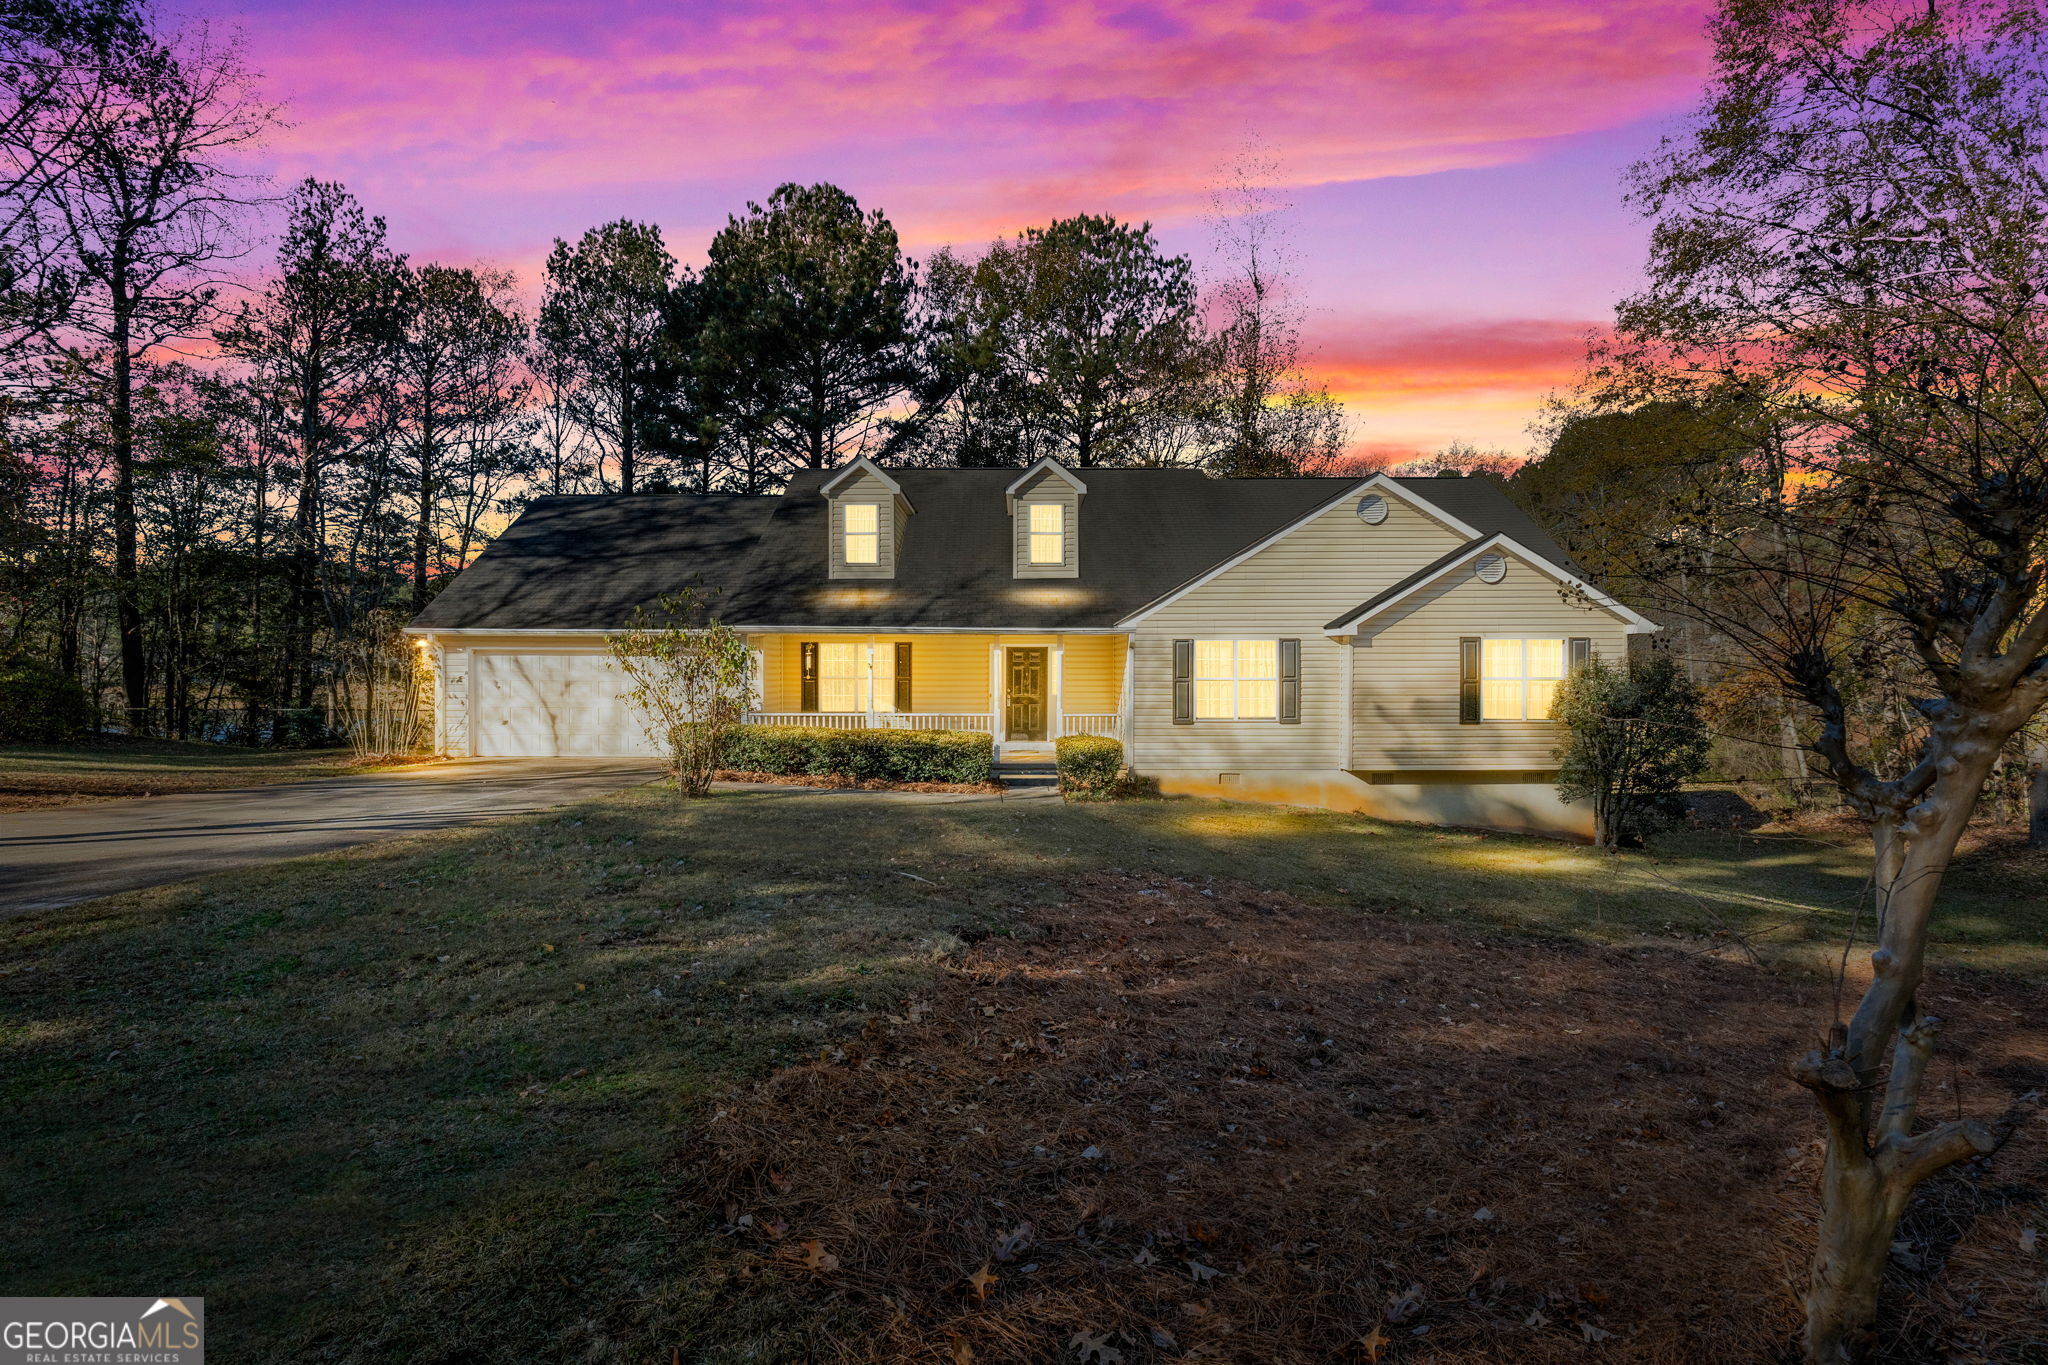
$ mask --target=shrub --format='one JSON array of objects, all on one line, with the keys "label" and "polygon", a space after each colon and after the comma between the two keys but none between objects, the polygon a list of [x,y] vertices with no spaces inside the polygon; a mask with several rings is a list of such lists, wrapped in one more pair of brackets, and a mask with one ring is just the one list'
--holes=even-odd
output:
[{"label": "shrub", "polygon": [[1078,799],[1106,799],[1116,791],[1123,766],[1124,751],[1120,741],[1102,736],[1080,735],[1060,737],[1055,744],[1059,788],[1064,795]]},{"label": "shrub", "polygon": [[742,724],[725,735],[722,766],[730,770],[786,775],[838,776],[854,780],[975,784],[993,781],[994,743],[991,734],[967,731],[861,730]]},{"label": "shrub", "polygon": [[1667,657],[1632,658],[1620,668],[1596,659],[1574,670],[1559,689],[1553,713],[1562,726],[1558,790],[1564,801],[1590,800],[1594,809],[1596,843],[1608,849],[1635,844],[1683,816],[1681,785],[1705,770],[1711,740],[1700,710],[1700,692]]},{"label": "shrub", "polygon": [[93,699],[81,685],[45,664],[23,659],[0,661],[0,742],[43,743],[72,739],[96,729],[98,718]]}]

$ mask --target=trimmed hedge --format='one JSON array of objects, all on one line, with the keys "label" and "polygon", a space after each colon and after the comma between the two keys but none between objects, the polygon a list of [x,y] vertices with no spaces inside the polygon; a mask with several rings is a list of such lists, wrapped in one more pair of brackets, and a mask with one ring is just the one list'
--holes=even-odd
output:
[{"label": "trimmed hedge", "polygon": [[1123,746],[1117,740],[1101,736],[1082,735],[1061,737],[1055,743],[1056,763],[1060,788],[1063,794],[1080,799],[1106,799],[1115,793],[1124,762]]},{"label": "trimmed hedge", "polygon": [[729,733],[720,765],[729,770],[786,775],[838,776],[857,780],[975,784],[994,780],[994,741],[990,734],[968,731],[831,729],[793,726],[741,725]]}]

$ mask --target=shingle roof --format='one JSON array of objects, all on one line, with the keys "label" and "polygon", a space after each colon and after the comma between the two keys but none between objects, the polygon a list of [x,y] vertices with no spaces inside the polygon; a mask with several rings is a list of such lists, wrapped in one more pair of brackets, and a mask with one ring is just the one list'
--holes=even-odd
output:
[{"label": "shingle roof", "polygon": [[[1107,628],[1329,502],[1359,481],[1351,478],[1217,480],[1193,470],[1089,469],[1078,519],[1080,574],[1074,578],[1016,580],[1004,493],[1016,469],[892,469],[916,512],[908,522],[893,580],[830,580],[827,575],[826,502],[818,491],[832,471],[805,471],[778,496],[612,495],[540,498],[415,620],[422,629],[617,629],[666,593],[694,585],[714,598],[716,614],[731,624],[845,629],[1002,628],[1020,631]],[[1488,480],[1403,479],[1400,483],[1484,534],[1501,532],[1565,564],[1561,550]]]}]

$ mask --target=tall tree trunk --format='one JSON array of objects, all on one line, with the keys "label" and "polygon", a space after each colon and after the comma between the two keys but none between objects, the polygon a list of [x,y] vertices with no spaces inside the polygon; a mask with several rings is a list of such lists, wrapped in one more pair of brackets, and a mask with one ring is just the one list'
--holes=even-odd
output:
[{"label": "tall tree trunk", "polygon": [[434,436],[430,402],[422,419],[417,490],[418,512],[414,543],[413,599],[416,606],[425,602],[429,575],[428,563],[433,501]]},{"label": "tall tree trunk", "polygon": [[149,727],[149,697],[139,600],[139,535],[135,499],[135,448],[132,400],[131,307],[124,263],[117,259],[111,274],[112,346],[111,440],[116,470],[114,497],[115,563],[115,595],[127,728],[131,735],[145,734]]},{"label": "tall tree trunk", "polygon": [[[1999,748],[1963,733],[1946,741],[1948,768],[1910,812],[1881,814],[1873,823],[1878,941],[1870,959],[1873,976],[1848,1024],[1837,1024],[1826,1048],[1810,1054],[1793,1068],[1794,1078],[1816,1094],[1827,1120],[1828,1140],[1821,1187],[1821,1218],[1807,1299],[1806,1356],[1811,1365],[1836,1365],[1861,1359],[1871,1343],[1882,1277],[1900,1215],[1917,1184],[1955,1162],[1988,1152],[1997,1144],[1988,1129],[1974,1120],[1946,1122],[1916,1133],[1922,1087],[1940,1021],[1920,1009],[1916,996],[1925,968],[1926,927],[1943,877]],[[1882,1089],[1882,1108],[1872,1112],[1886,1053],[1892,1062]]]}]

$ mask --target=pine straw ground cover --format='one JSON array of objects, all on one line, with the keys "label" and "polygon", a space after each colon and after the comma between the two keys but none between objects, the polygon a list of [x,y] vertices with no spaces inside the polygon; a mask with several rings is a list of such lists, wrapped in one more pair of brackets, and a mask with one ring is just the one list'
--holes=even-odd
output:
[{"label": "pine straw ground cover", "polygon": [[[721,1105],[683,1157],[684,1216],[716,1229],[704,1359],[863,1361],[1488,1361],[1740,1361],[1790,1358],[1818,1163],[1817,1118],[1784,1069],[1828,1008],[1824,984],[1686,952],[1483,939],[1392,912],[1342,914],[1238,886],[1098,874],[1031,920],[1035,935],[981,940],[924,997]],[[2020,1361],[2048,1359],[2047,1039],[2037,983],[1946,973],[1933,1006],[1955,1010],[1939,1104],[1996,1118],[2012,1136],[1994,1158],[1925,1187],[1897,1248],[1887,1360]]]}]

